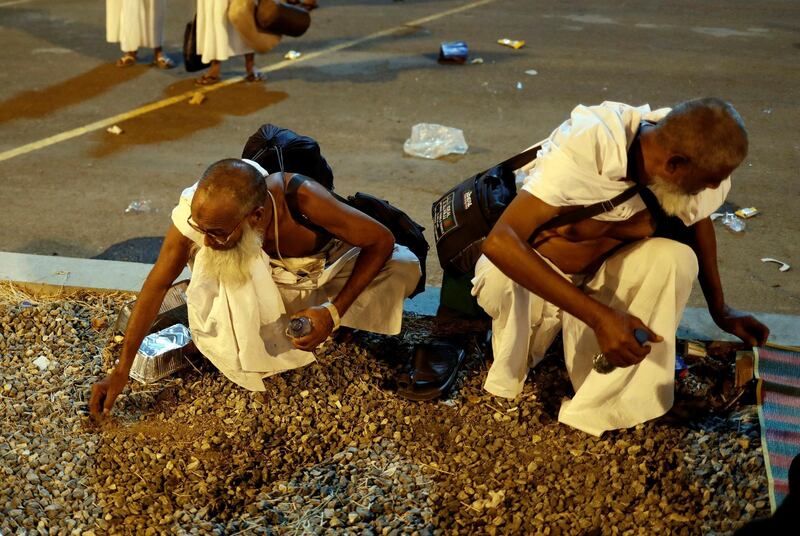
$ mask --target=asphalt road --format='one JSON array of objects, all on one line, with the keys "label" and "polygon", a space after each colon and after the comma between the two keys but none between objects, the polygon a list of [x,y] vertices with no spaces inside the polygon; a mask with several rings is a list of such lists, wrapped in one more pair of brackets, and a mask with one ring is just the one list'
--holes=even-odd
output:
[{"label": "asphalt road", "polygon": [[[179,194],[210,162],[240,154],[245,139],[263,123],[272,122],[317,138],[334,170],[338,193],[369,192],[393,201],[429,229],[431,202],[457,182],[548,135],[578,103],[592,104],[610,100],[661,107],[689,98],[712,95],[731,100],[747,122],[751,141],[750,156],[735,176],[729,203],[762,210],[739,235],[719,227],[719,258],[728,302],[744,309],[794,314],[800,312],[800,265],[784,273],[759,259],[767,256],[798,265],[798,169],[800,163],[798,69],[800,46],[800,3],[779,1],[645,2],[536,2],[529,0],[403,0],[322,0],[307,34],[298,39],[286,38],[278,48],[257,58],[257,66],[269,68],[265,84],[235,83],[207,94],[205,103],[193,107],[181,98],[146,113],[140,108],[193,90],[193,76],[181,68],[163,72],[144,62],[130,69],[114,68],[119,46],[105,43],[105,3],[94,0],[0,0],[0,229],[0,250],[77,257],[111,256],[150,262]],[[430,122],[462,128],[470,147],[467,155],[430,161],[404,155],[402,145],[415,123]],[[169,1],[165,48],[177,59],[185,23],[195,14],[192,0]],[[441,65],[435,62],[440,41],[467,40],[471,58],[483,57],[483,64]],[[137,199],[151,200],[152,212],[126,215],[126,206]],[[223,74],[230,79],[243,73],[243,59],[235,58],[223,64]],[[526,46],[518,51],[496,44],[499,37],[526,40]],[[125,131],[120,135],[107,134],[108,119],[122,114],[116,123]],[[441,274],[431,254],[429,284],[437,285]],[[290,48],[306,55],[300,61],[280,63]],[[691,305],[704,303],[696,288]]]}]

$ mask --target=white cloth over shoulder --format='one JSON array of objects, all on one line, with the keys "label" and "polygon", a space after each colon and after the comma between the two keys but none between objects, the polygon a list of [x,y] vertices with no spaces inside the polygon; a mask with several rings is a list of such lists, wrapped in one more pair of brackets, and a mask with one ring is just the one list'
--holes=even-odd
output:
[{"label": "white cloth over shoulder", "polygon": [[227,15],[229,0],[197,0],[197,53],[202,56],[202,61],[207,63],[213,60],[225,61],[231,57],[254,52],[245,42],[230,22]]},{"label": "white cloth over shoulder", "polygon": [[[652,111],[648,105],[636,107],[614,102],[606,102],[596,106],[579,105],[571,113],[570,118],[559,126],[543,144],[522,185],[522,189],[553,206],[587,205],[611,199],[635,184],[626,179],[628,162],[627,153],[642,120],[657,121],[669,112],[668,107]],[[678,216],[686,225],[691,225],[708,216],[722,205],[731,187],[729,177],[716,189],[707,189],[693,196]],[[638,195],[611,210],[594,217],[598,220],[609,221],[626,220],[646,207]]]},{"label": "white cloth over shoulder", "polygon": [[183,190],[179,203],[172,211],[172,221],[179,231],[200,246],[193,263],[191,280],[186,293],[190,327],[194,341],[200,351],[230,380],[252,391],[264,391],[262,377],[307,365],[315,360],[313,353],[295,349],[285,335],[288,319],[280,291],[273,280],[269,257],[263,250],[251,266],[251,278],[238,288],[227,288],[217,279],[208,275],[205,270],[205,257],[208,251],[203,245],[203,236],[188,225],[187,220],[191,213],[191,200],[198,185]]},{"label": "white cloth over shoulder", "polygon": [[119,42],[122,52],[132,52],[141,47],[154,48],[162,46],[166,0],[106,0],[106,38],[109,43]]}]

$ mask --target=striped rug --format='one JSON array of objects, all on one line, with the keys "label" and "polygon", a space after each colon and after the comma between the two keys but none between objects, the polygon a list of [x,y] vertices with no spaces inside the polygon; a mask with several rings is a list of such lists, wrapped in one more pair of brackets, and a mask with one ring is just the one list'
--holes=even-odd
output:
[{"label": "striped rug", "polygon": [[788,493],[788,472],[792,460],[800,451],[800,348],[755,348],[755,374],[758,379],[759,418],[761,427],[762,445],[769,483],[771,507],[774,512]]}]

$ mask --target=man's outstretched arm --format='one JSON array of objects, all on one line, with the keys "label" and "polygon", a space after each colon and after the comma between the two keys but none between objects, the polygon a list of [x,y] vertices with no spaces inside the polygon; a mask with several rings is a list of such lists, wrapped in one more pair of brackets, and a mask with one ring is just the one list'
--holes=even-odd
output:
[{"label": "man's outstretched arm", "polygon": [[769,329],[754,317],[730,307],[725,302],[717,261],[717,247],[714,227],[710,218],[706,218],[691,226],[694,232],[692,246],[698,259],[699,269],[699,281],[707,303],[710,315],[718,326],[725,331],[738,337],[748,344],[754,346],[763,346],[766,342],[769,335]]},{"label": "man's outstretched arm", "polygon": [[96,419],[109,413],[117,397],[122,391],[127,383],[134,358],[141,344],[156,316],[166,293],[174,281],[180,274],[189,259],[191,245],[191,241],[184,237],[173,224],[168,231],[156,262],[145,281],[138,296],[128,324],[119,361],[110,374],[92,386],[90,404],[90,415]]},{"label": "man's outstretched arm", "polygon": [[[394,244],[394,237],[388,229],[375,220],[335,198],[322,186],[312,181],[306,181],[298,191],[298,204],[303,214],[313,223],[322,227],[346,243],[361,248],[350,276],[338,294],[332,301],[340,316],[343,316],[362,291],[372,282],[392,255]],[[330,334],[333,328],[333,322],[329,313],[324,307],[312,307],[296,314],[310,317],[314,328],[310,334],[305,337],[294,340],[295,347],[305,350],[311,350],[324,341]]]},{"label": "man's outstretched arm", "polygon": [[640,319],[621,311],[616,311],[588,296],[557,273],[538,255],[528,243],[528,239],[535,229],[559,214],[560,209],[547,204],[523,190],[515,198],[495,225],[483,245],[483,252],[503,273],[530,291],[581,320],[593,329],[598,339],[601,349],[610,362],[618,366],[626,366],[638,363],[649,353],[651,347],[640,345],[633,335],[634,329],[639,328],[647,330],[650,342],[658,342],[663,339],[648,329]]}]

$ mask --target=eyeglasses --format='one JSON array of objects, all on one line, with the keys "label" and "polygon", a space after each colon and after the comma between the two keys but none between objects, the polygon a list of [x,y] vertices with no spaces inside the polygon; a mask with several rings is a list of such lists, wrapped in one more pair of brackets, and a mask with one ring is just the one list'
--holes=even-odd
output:
[{"label": "eyeglasses", "polygon": [[250,214],[246,214],[239,222],[230,233],[224,236],[219,234],[202,229],[192,220],[191,214],[187,219],[187,224],[194,230],[210,238],[215,243],[222,246],[227,245],[231,238]]}]

